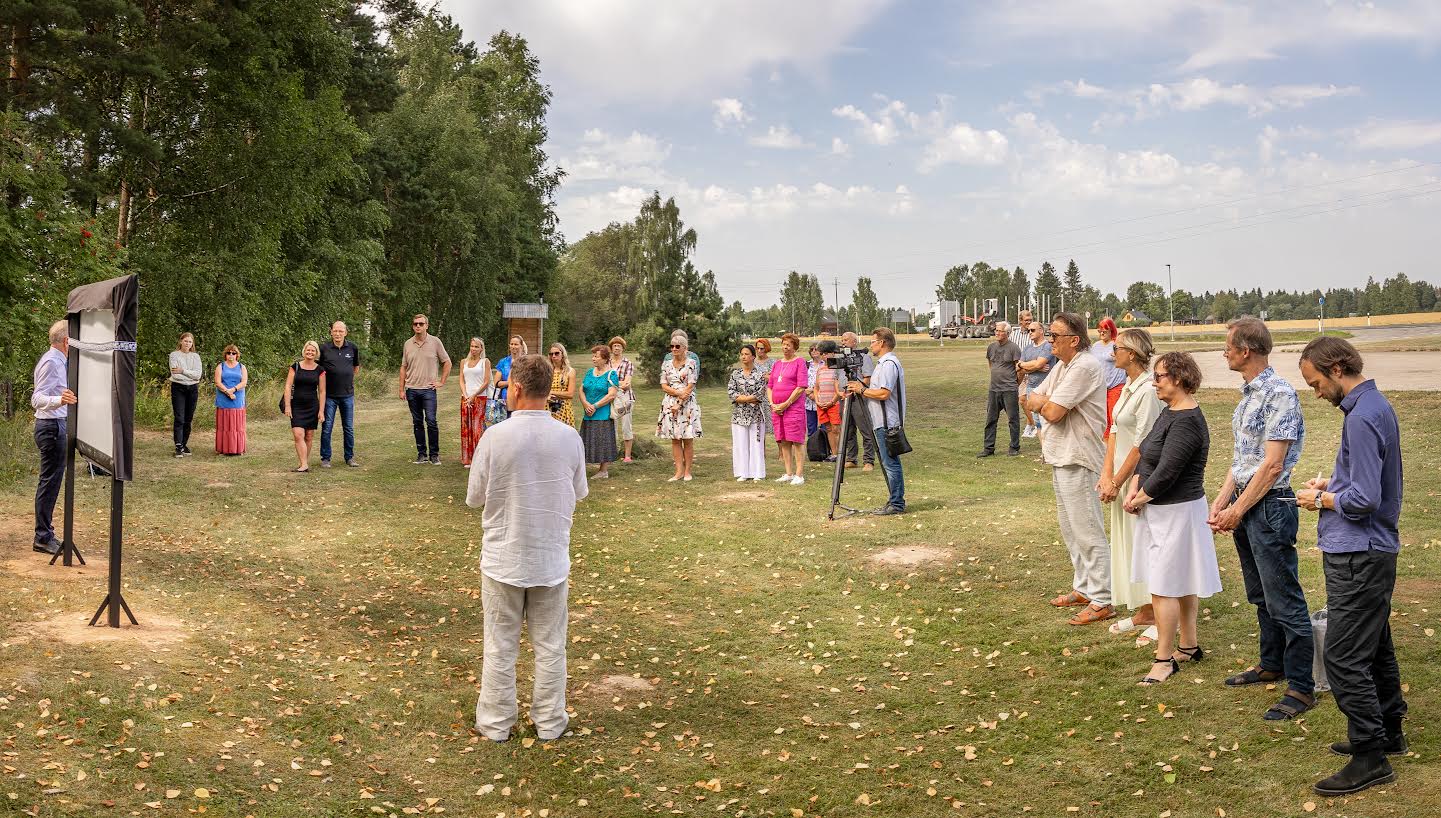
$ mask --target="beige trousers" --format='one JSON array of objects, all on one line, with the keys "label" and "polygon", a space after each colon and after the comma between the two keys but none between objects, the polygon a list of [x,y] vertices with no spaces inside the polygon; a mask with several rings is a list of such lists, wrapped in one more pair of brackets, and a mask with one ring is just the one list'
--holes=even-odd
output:
[{"label": "beige trousers", "polygon": [[1073,588],[1096,604],[1102,606],[1111,604],[1110,546],[1105,531],[1100,500],[1095,488],[1099,475],[1083,466],[1053,466],[1053,487],[1056,499],[1060,532],[1073,561]]},{"label": "beige trousers", "polygon": [[568,581],[552,587],[523,588],[502,583],[482,574],[483,634],[483,660],[480,693],[476,708],[476,729],[493,741],[506,741],[517,719],[516,670],[522,624],[526,625],[535,656],[534,681],[530,714],[541,740],[555,739],[565,732],[569,721],[565,706]]}]

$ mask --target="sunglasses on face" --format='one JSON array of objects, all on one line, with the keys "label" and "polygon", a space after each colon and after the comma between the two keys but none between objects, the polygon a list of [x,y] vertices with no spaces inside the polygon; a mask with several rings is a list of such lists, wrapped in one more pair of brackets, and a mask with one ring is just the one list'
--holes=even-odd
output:
[{"label": "sunglasses on face", "polygon": [[558,356],[562,354],[558,351],[551,351],[550,350],[549,355],[554,356]]},{"label": "sunglasses on face", "polygon": [[235,355],[233,356],[237,356],[240,354],[237,352],[231,351],[233,352],[226,352],[225,355],[228,356]]},{"label": "sunglasses on face", "polygon": [[683,346],[679,344],[673,344],[669,347],[673,350],[680,349],[684,348],[683,347]]},{"label": "sunglasses on face", "polygon": [[1047,331],[1044,337],[1053,339],[1060,337],[1078,337],[1078,335],[1071,333],[1058,333],[1050,331]]},{"label": "sunglasses on face", "polygon": [[427,322],[420,321],[416,321],[418,322],[413,322],[413,326],[425,326]]}]

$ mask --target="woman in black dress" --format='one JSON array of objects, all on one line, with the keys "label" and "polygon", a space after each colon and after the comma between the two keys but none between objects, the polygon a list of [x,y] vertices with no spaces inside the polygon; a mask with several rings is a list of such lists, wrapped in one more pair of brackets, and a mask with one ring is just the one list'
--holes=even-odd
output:
[{"label": "woman in black dress", "polygon": [[325,374],[318,364],[320,348],[314,340],[305,342],[302,360],[291,366],[288,372],[282,407],[284,414],[289,418],[299,465],[294,471],[298,473],[309,472],[309,456],[315,431],[320,422],[325,399]]},{"label": "woman in black dress", "polygon": [[1139,461],[1123,508],[1136,516],[1130,580],[1146,584],[1150,591],[1158,632],[1155,659],[1150,673],[1139,682],[1143,685],[1160,683],[1179,671],[1179,663],[1199,661],[1205,656],[1197,636],[1199,598],[1211,597],[1222,590],[1204,486],[1204,476],[1210,441],[1205,418],[1194,396],[1201,383],[1201,371],[1189,353],[1169,351],[1155,362],[1153,377],[1157,395],[1166,405],[1140,446]]}]

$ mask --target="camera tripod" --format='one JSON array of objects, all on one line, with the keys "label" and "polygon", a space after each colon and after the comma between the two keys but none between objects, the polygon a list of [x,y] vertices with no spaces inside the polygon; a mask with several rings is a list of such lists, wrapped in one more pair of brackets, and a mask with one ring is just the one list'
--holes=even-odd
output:
[{"label": "camera tripod", "polygon": [[[836,457],[831,496],[831,503],[827,518],[832,521],[837,519],[837,508],[842,509],[844,513],[839,515],[841,519],[865,512],[860,509],[852,508],[841,503],[841,486],[844,481],[846,459],[845,452],[853,426],[852,408],[857,407],[862,412],[866,412],[862,396],[847,391],[842,406],[842,421],[838,447],[841,451],[833,452]],[[857,441],[858,453],[864,441]]]}]

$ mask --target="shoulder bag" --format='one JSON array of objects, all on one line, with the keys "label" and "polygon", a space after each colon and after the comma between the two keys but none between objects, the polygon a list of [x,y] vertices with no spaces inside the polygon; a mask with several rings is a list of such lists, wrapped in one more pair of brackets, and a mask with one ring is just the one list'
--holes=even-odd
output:
[{"label": "shoulder bag", "polygon": [[[903,375],[897,363],[897,386],[900,421],[896,427],[884,426],[885,436],[885,444],[892,457],[898,457],[913,450],[906,437],[904,429],[904,416],[905,408]],[[885,408],[883,404],[882,409],[883,422],[885,418]]]},{"label": "shoulder bag", "polygon": [[628,389],[619,389],[617,379],[617,392],[615,397],[611,403],[612,413],[617,416],[622,416],[631,412],[634,406],[635,399],[633,391]]}]

